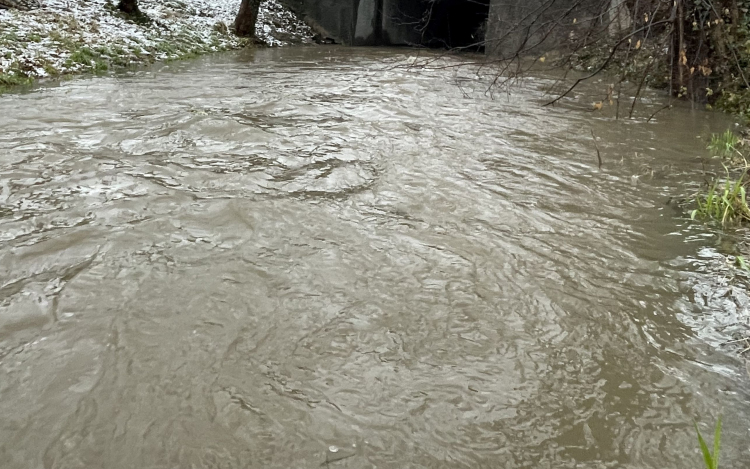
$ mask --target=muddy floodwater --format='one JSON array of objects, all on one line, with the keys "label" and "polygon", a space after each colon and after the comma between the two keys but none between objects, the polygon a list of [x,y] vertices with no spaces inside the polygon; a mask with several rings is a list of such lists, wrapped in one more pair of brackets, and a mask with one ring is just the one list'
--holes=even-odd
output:
[{"label": "muddy floodwater", "polygon": [[[727,338],[711,319],[741,317],[748,296],[739,290],[716,299],[711,293],[723,285],[707,267],[730,249],[725,238],[694,222],[671,200],[702,180],[705,138],[729,124],[721,115],[681,107],[644,118],[662,106],[664,96],[648,93],[634,120],[615,120],[613,107],[590,113],[591,103],[606,92],[606,82],[592,84],[561,106],[541,107],[552,78],[530,76],[507,94],[486,95],[489,77],[448,67],[418,73],[387,65],[414,55],[414,51],[312,47],[230,53],[106,77],[85,78],[0,97],[0,468],[51,468],[465,468],[688,469],[702,466],[692,422],[697,419],[707,437],[718,415],[725,416],[721,469],[750,468],[750,388],[743,361],[718,345]],[[604,165],[599,169],[591,132],[597,136]]]}]

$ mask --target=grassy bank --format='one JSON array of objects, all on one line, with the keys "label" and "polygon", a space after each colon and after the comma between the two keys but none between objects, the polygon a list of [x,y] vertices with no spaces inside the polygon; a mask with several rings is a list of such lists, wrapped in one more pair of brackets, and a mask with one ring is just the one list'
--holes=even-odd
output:
[{"label": "grassy bank", "polygon": [[[183,59],[203,54],[241,48],[249,44],[247,39],[237,37],[231,33],[230,26],[238,9],[240,0],[169,0],[163,1],[141,0],[140,5],[148,20],[135,22],[125,18],[109,0],[45,0],[43,8],[30,11],[0,10],[0,93],[19,86],[26,85],[37,79],[80,73],[99,73],[115,68],[149,63],[159,60]],[[257,31],[258,41],[269,46],[312,42],[312,31],[291,12],[274,0],[266,0],[259,14]]]}]

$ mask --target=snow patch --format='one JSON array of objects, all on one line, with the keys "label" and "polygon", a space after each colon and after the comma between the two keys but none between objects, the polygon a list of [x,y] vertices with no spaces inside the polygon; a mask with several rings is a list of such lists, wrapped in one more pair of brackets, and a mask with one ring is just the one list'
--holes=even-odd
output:
[{"label": "snow patch", "polygon": [[[114,7],[113,0],[42,0],[42,8],[30,11],[0,10],[0,75],[40,78],[62,74],[90,71],[101,71],[111,67],[184,57],[191,55],[242,48],[248,41],[226,31],[236,16],[241,0],[139,0],[139,8],[152,20],[150,24],[136,24],[121,17]],[[270,46],[281,46],[294,43],[312,43],[312,30],[276,0],[263,0],[259,13],[256,35],[258,39]]]}]

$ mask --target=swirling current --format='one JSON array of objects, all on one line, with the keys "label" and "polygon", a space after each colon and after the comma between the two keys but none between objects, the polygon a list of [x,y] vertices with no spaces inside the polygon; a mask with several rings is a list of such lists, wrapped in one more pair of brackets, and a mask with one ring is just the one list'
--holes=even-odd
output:
[{"label": "swirling current", "polygon": [[[590,102],[607,87],[603,80],[580,89],[564,106],[542,106],[555,77],[529,75],[505,93],[487,93],[488,78],[452,65],[417,71],[391,65],[416,54],[407,50],[307,47],[230,53],[103,77],[82,78],[0,98],[0,468],[25,468],[461,468],[682,469],[701,466],[693,420],[709,435],[717,415],[725,416],[721,469],[749,467],[750,393],[743,363],[718,345],[727,338],[709,324],[716,315],[739,317],[748,306],[746,292],[710,299],[716,277],[709,267],[726,241],[690,218],[674,201],[702,179],[705,137],[726,127],[726,118],[680,105],[647,118],[665,99],[647,92],[639,119],[614,119],[612,107],[589,113]],[[592,134],[598,139],[603,165],[599,169]]]}]

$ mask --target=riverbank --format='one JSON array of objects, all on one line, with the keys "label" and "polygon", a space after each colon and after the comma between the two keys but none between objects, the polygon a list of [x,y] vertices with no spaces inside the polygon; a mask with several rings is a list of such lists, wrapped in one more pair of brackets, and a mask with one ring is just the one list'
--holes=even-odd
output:
[{"label": "riverbank", "polygon": [[[734,350],[743,356],[750,352],[750,234],[746,226],[750,223],[750,210],[745,193],[750,186],[748,174],[748,139],[729,131],[720,134],[714,134],[708,148],[713,157],[720,160],[723,171],[718,170],[694,198],[695,207],[690,216],[708,223],[716,230],[722,247],[714,253],[704,250],[698,255],[717,261],[710,263],[711,287],[701,291],[695,290],[696,299],[701,299],[716,312],[712,316],[713,328],[722,335],[731,337],[731,340],[724,341],[722,345]],[[710,162],[706,162],[707,168],[712,166]]]},{"label": "riverbank", "polygon": [[[125,18],[109,0],[44,0],[42,8],[30,11],[0,10],[0,92],[10,86],[26,84],[36,79],[54,77],[75,73],[102,72],[112,68],[150,63],[159,60],[173,60],[207,53],[237,49],[247,45],[249,40],[233,35],[229,29],[239,8],[240,0],[170,0],[164,1],[140,0],[140,8],[152,21],[145,23],[136,23]],[[259,43],[271,46],[311,43],[313,34],[311,29],[292,12],[284,7],[276,0],[265,0],[262,5],[258,16],[257,38]]]}]

